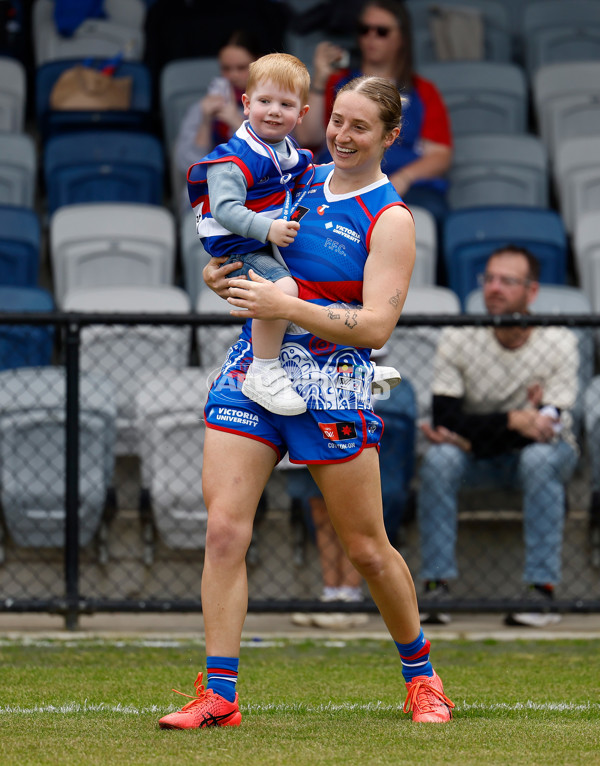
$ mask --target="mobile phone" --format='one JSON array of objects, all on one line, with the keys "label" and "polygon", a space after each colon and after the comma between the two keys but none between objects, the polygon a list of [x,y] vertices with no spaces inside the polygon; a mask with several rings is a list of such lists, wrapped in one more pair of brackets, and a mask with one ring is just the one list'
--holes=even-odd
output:
[{"label": "mobile phone", "polygon": [[339,59],[337,59],[334,63],[335,68],[340,69],[344,69],[350,66],[350,54],[348,50],[343,50],[342,54]]}]

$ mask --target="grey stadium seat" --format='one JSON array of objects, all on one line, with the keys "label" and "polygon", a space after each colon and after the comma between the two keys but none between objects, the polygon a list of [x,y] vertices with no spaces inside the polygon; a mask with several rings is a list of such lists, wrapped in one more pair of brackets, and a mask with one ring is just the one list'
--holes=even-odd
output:
[{"label": "grey stadium seat", "polygon": [[[11,537],[17,545],[29,547],[59,547],[64,545],[65,527],[65,369],[56,367],[37,367],[4,371],[0,373],[0,490],[5,523]],[[86,546],[98,531],[103,519],[108,492],[113,480],[116,412],[114,387],[108,380],[100,376],[83,374],[80,379],[80,484],[79,543]]]},{"label": "grey stadium seat", "polygon": [[154,205],[129,203],[90,203],[64,206],[58,209],[50,218],[50,252],[54,278],[54,287],[57,304],[62,308],[66,292],[75,288],[121,286],[149,286],[171,285],[173,281],[176,243],[174,216],[168,210]]},{"label": "grey stadium seat", "polygon": [[[82,329],[80,361],[81,369],[103,375],[112,381],[116,391],[117,411],[117,454],[135,454],[139,444],[135,423],[135,398],[142,382],[148,374],[157,374],[165,368],[182,369],[188,365],[191,337],[189,326],[183,325],[92,325]],[[87,312],[188,314],[191,308],[187,294],[179,288],[164,286],[160,287],[120,287],[71,290],[64,300],[64,311]]]}]

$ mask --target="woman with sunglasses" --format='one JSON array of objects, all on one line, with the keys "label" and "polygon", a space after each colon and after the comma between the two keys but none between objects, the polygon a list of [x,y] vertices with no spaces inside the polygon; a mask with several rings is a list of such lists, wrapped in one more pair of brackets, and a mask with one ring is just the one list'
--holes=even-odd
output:
[{"label": "woman with sunglasses", "polygon": [[[367,0],[360,12],[357,29],[360,58],[358,67],[339,67],[345,53],[340,47],[324,41],[317,46],[313,63],[312,84],[309,100],[310,110],[294,134],[301,145],[314,150],[318,161],[326,161],[330,159],[324,144],[325,130],[336,93],[345,83],[360,75],[380,76],[395,81],[403,99],[403,128],[399,138],[385,154],[383,169],[398,192],[409,206],[425,207],[434,215],[440,236],[442,223],[448,209],[446,201],[447,182],[444,176],[450,166],[452,158],[452,140],[448,112],[440,94],[434,84],[413,72],[411,18],[403,2],[396,0]],[[443,281],[443,275],[438,271],[438,281]],[[437,267],[443,266],[440,258]]]}]

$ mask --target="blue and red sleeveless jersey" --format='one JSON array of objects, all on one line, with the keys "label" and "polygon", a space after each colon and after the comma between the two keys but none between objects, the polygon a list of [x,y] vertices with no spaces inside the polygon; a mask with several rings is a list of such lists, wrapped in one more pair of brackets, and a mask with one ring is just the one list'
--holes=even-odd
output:
[{"label": "blue and red sleeveless jersey", "polygon": [[282,181],[282,176],[292,190],[296,178],[305,171],[312,160],[312,153],[307,150],[298,149],[292,139],[286,138],[289,152],[287,157],[278,156],[281,172],[274,162],[268,150],[251,135],[244,123],[227,143],[219,145],[200,162],[191,166],[188,171],[188,191],[191,204],[196,213],[196,224],[198,233],[207,252],[214,256],[226,256],[253,252],[264,248],[264,243],[237,235],[222,227],[212,216],[208,191],[207,172],[209,166],[216,163],[234,162],[243,172],[247,185],[246,207],[259,214],[274,219],[280,217],[285,197],[286,187]]},{"label": "blue and red sleeveless jersey", "polygon": [[[292,244],[279,251],[298,285],[300,298],[321,305],[343,302],[352,305],[362,304],[364,270],[369,251],[372,230],[382,212],[392,206],[404,204],[387,178],[350,194],[334,195],[329,191],[329,181],[334,166],[330,165],[318,166],[306,195],[292,217],[300,223],[300,231]],[[296,390],[305,400],[309,409],[366,409],[371,407],[370,388],[372,376],[370,349],[339,345],[321,339],[297,327],[292,327],[285,336],[280,355],[282,363]],[[231,348],[222,371],[236,374],[235,370],[245,371],[252,358],[250,342],[251,322],[247,322],[243,328],[241,340]],[[303,177],[298,182],[298,191],[302,191]]]}]

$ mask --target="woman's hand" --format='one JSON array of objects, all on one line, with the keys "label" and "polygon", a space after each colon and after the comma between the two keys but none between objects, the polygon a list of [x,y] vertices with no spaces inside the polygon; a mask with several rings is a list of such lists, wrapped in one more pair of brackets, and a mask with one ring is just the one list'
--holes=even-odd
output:
[{"label": "woman's hand", "polygon": [[234,316],[267,320],[283,319],[287,318],[283,314],[286,296],[275,284],[260,276],[250,269],[249,274],[249,279],[238,278],[228,279],[229,292],[228,303],[237,308],[229,313]]},{"label": "woman's hand", "polygon": [[325,87],[328,79],[333,72],[338,68],[339,64],[345,53],[343,48],[328,41],[322,41],[315,48],[313,63],[313,72],[312,83],[313,87],[323,91]]},{"label": "woman's hand", "polygon": [[[203,270],[203,278],[207,286],[221,297],[226,299],[229,295],[229,275],[237,269],[241,268],[243,264],[240,262],[234,262],[223,266],[228,257],[211,257],[209,261]],[[243,276],[239,279],[245,279]]]}]

